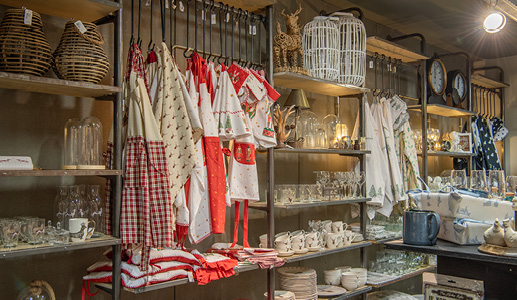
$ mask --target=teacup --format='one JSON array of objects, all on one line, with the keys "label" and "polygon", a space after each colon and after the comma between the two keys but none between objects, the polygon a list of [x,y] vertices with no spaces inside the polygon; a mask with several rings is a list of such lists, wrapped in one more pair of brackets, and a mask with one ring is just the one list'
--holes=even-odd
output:
[{"label": "teacup", "polygon": [[297,251],[301,251],[305,249],[306,249],[305,246],[305,242],[297,241],[299,242],[294,242],[291,244],[292,248],[292,250]]},{"label": "teacup", "polygon": [[344,237],[344,238],[343,242],[344,246],[348,246],[351,245],[351,244],[354,239],[356,235],[354,232],[348,231],[350,232],[345,232]]},{"label": "teacup", "polygon": [[291,251],[291,243],[277,242],[275,240],[275,248],[278,252],[283,253],[285,253]]},{"label": "teacup", "polygon": [[332,232],[337,233],[339,233],[344,231],[348,228],[348,224],[341,221],[334,221],[336,222],[332,222],[331,227]]},{"label": "teacup", "polygon": [[325,220],[321,222],[322,226],[321,224],[322,229],[323,229],[327,232],[332,232],[332,220]]},{"label": "teacup", "polygon": [[321,233],[317,231],[312,231],[314,232],[307,233],[305,239],[305,243],[307,247],[311,248],[320,246],[320,241]]},{"label": "teacup", "polygon": [[328,233],[326,243],[326,247],[329,249],[334,249],[338,247],[340,243],[343,243],[343,238],[341,234],[337,233]]}]

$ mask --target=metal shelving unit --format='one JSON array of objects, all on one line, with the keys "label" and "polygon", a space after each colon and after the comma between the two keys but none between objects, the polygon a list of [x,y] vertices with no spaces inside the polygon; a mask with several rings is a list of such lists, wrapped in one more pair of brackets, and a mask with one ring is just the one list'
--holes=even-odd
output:
[{"label": "metal shelving unit", "polygon": [[367,52],[370,54],[378,53],[383,54],[387,57],[390,57],[394,59],[400,60],[404,63],[410,63],[417,62],[421,60],[429,59],[430,57],[424,55],[411,50],[397,44],[391,41],[386,40],[376,36],[372,36],[367,38]]},{"label": "metal shelving unit", "polygon": [[287,263],[291,263],[319,257],[339,253],[356,249],[361,249],[372,245],[372,242],[363,241],[361,242],[353,243],[349,246],[346,246],[333,249],[325,249],[320,251],[314,252],[309,252],[305,254],[300,254],[287,257],[284,258]]},{"label": "metal shelving unit", "polygon": [[77,0],[73,1],[63,0],[49,0],[45,1],[31,0],[0,0],[0,5],[11,6],[18,8],[24,6],[39,13],[56,17],[94,22],[99,25],[110,22],[114,23],[113,36],[113,60],[109,63],[113,64],[113,86],[69,81],[52,78],[32,76],[0,72],[0,89],[13,89],[37,93],[95,98],[110,96],[108,100],[113,101],[114,146],[114,170],[34,170],[0,171],[0,177],[14,177],[27,176],[44,177],[67,176],[99,176],[111,179],[113,185],[112,236],[91,239],[83,243],[73,243],[66,245],[20,245],[14,249],[0,251],[0,258],[12,258],[75,250],[109,246],[113,246],[113,272],[112,299],[116,300],[120,299],[120,272],[121,252],[119,235],[120,223],[120,211],[122,192],[122,98],[122,16],[121,11],[122,5],[120,0]]},{"label": "metal shelving unit", "polygon": [[311,92],[331,96],[341,97],[361,94],[369,91],[369,89],[330,81],[299,74],[287,72],[281,72],[273,74],[276,85],[292,89],[303,89],[307,92]]},{"label": "metal shelving unit", "polygon": [[387,286],[392,284],[398,282],[420,275],[425,272],[430,272],[435,270],[437,266],[426,266],[416,270],[408,273],[386,281],[381,283],[375,284],[367,284],[370,286],[374,288],[379,288]]},{"label": "metal shelving unit", "polygon": [[[430,156],[452,157],[471,157],[475,155],[473,153],[463,152],[456,152],[438,151],[428,151],[427,155]],[[419,156],[421,156],[424,155],[420,152],[416,154]]]},{"label": "metal shelving unit", "polygon": [[342,300],[351,298],[357,296],[361,295],[365,295],[373,289],[371,286],[366,286],[362,287],[350,292],[347,292],[339,296],[329,298],[319,297],[317,298],[320,300]]}]

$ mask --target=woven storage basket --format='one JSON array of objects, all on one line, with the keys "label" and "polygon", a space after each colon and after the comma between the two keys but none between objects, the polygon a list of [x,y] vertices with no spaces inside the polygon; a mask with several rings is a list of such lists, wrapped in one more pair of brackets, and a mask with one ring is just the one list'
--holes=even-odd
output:
[{"label": "woven storage basket", "polygon": [[26,74],[40,76],[47,72],[51,65],[52,55],[51,49],[43,31],[42,19],[38,13],[33,12],[31,25],[24,24],[25,9],[7,9],[0,25],[0,71]]},{"label": "woven storage basket", "polygon": [[81,81],[93,83],[98,83],[107,74],[109,66],[108,58],[101,46],[104,41],[95,24],[87,22],[82,22],[87,30],[85,33],[81,33],[74,24],[72,20],[66,24],[65,29],[58,46],[54,53],[54,60],[53,69],[57,76],[62,79],[74,81]]}]

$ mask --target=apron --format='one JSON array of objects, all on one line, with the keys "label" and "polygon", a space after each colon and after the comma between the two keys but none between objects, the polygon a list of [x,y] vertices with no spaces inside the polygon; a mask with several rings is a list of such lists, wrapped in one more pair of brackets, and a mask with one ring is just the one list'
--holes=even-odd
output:
[{"label": "apron", "polygon": [[[173,247],[173,233],[174,227],[170,221],[173,217],[173,205],[169,192],[168,173],[165,150],[165,144],[162,139],[152,111],[147,90],[144,79],[141,75],[143,71],[143,66],[137,63],[131,68],[137,71],[130,72],[128,80],[128,124],[125,148],[123,198],[121,210],[121,236],[122,244],[126,246],[141,243],[144,249],[142,257],[141,267],[142,271],[146,271],[148,266],[149,252],[151,247]],[[142,53],[138,50],[133,54],[138,56]]]},{"label": "apron", "polygon": [[207,66],[205,60],[200,57],[197,53],[194,53],[187,63],[187,69],[191,71],[198,88],[200,117],[204,131],[203,141],[208,177],[208,189],[210,205],[210,212],[212,228],[212,233],[224,233],[225,216],[226,208],[226,178],[224,161],[217,128],[217,124],[212,111],[211,97],[207,89]]}]

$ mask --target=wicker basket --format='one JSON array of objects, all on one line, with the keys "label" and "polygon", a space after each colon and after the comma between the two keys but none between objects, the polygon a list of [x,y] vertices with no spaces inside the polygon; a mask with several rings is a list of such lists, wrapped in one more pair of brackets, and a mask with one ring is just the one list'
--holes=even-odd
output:
[{"label": "wicker basket", "polygon": [[42,19],[38,13],[33,12],[32,21],[31,25],[24,24],[25,9],[7,9],[0,25],[0,71],[26,74],[40,76],[47,72],[51,65],[52,55],[51,49],[43,31]]},{"label": "wicker basket", "polygon": [[98,83],[107,74],[109,66],[108,58],[101,46],[104,41],[95,24],[87,22],[82,22],[87,30],[85,33],[81,33],[72,20],[66,24],[65,29],[58,46],[54,53],[54,60],[53,69],[57,76],[62,79],[74,81],[81,81],[93,83]]}]

